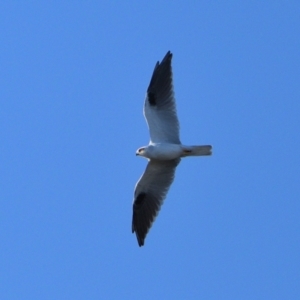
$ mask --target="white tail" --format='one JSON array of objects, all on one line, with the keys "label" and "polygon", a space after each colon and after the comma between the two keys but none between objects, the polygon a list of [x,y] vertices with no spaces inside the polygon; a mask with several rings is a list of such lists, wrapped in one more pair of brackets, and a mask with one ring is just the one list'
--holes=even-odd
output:
[{"label": "white tail", "polygon": [[210,145],[205,145],[201,146],[183,146],[183,157],[188,156],[207,156],[212,154],[212,146]]}]

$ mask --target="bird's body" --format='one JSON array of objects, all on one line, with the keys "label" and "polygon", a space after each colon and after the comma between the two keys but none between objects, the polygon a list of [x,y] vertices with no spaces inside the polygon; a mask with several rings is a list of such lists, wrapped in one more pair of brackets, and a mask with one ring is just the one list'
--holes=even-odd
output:
[{"label": "bird's body", "polygon": [[180,144],[162,143],[151,143],[147,146],[143,147],[144,151],[140,154],[139,155],[149,159],[165,160],[169,160],[173,159],[180,158],[182,153],[183,153],[183,149],[181,145]]},{"label": "bird's body", "polygon": [[175,171],[182,157],[191,156],[196,156],[211,155],[211,151],[212,147],[210,145],[200,146],[186,146],[181,144],[179,136],[179,124],[177,116],[173,89],[171,61],[172,55],[169,51],[164,58],[161,63],[157,62],[148,88],[144,106],[144,114],[149,128],[150,136],[150,142],[148,146],[141,147],[137,150],[136,155],[143,156],[149,160],[146,170],[136,185],[134,194],[132,228],[132,232],[136,233],[139,246],[144,245],[145,238],[154,220],[157,215],[169,189],[174,179]]},{"label": "bird's body", "polygon": [[150,143],[149,145],[138,149],[136,155],[139,155],[149,159],[164,160],[170,160],[183,157],[190,156],[194,156],[211,155],[211,145],[205,146],[185,146],[181,144],[163,143]]}]

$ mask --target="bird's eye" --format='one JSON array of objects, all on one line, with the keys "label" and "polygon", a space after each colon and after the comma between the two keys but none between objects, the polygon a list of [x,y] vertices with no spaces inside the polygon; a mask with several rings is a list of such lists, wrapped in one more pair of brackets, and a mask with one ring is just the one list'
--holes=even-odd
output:
[{"label": "bird's eye", "polygon": [[144,148],[141,148],[137,151],[140,153],[144,151]]}]

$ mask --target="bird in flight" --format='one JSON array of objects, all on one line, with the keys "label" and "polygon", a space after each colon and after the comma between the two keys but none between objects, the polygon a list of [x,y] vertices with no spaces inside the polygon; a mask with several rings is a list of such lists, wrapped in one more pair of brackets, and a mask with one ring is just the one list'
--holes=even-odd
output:
[{"label": "bird in flight", "polygon": [[154,69],[146,95],[144,106],[144,114],[149,128],[150,136],[150,140],[149,145],[141,147],[136,151],[136,155],[144,157],[148,159],[148,164],[144,173],[135,186],[133,206],[132,229],[132,233],[136,233],[137,240],[140,247],[144,245],[145,238],[161,207],[169,189],[174,179],[176,169],[182,157],[193,156],[207,156],[212,154],[212,146],[208,145],[200,146],[188,146],[181,144],[179,136],[179,122],[177,117],[172,78],[172,69],[171,64],[172,58],[172,54],[169,50],[161,62],[157,62]]}]

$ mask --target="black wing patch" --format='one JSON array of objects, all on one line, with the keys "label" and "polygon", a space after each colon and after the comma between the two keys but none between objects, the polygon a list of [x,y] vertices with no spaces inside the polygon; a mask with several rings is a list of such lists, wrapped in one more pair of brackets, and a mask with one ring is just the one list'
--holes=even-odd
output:
[{"label": "black wing patch", "polygon": [[138,209],[142,206],[146,199],[146,193],[142,192],[137,196],[137,197],[135,201],[134,202],[134,209]]},{"label": "black wing patch", "polygon": [[148,99],[149,103],[151,106],[155,106],[157,104],[156,101],[156,97],[155,93],[151,92],[148,92]]},{"label": "black wing patch", "polygon": [[155,66],[149,86],[147,90],[147,97],[148,101],[151,106],[158,106],[157,99],[159,97],[162,99],[166,99],[172,91],[172,70],[171,66],[172,54],[169,50],[161,62],[161,63],[157,62]]},{"label": "black wing patch", "polygon": [[160,208],[160,204],[158,199],[157,199],[152,195],[143,192],[139,194],[134,202],[133,208],[132,227],[132,233],[136,233],[137,240],[140,247],[144,245],[144,241],[149,230]]}]

